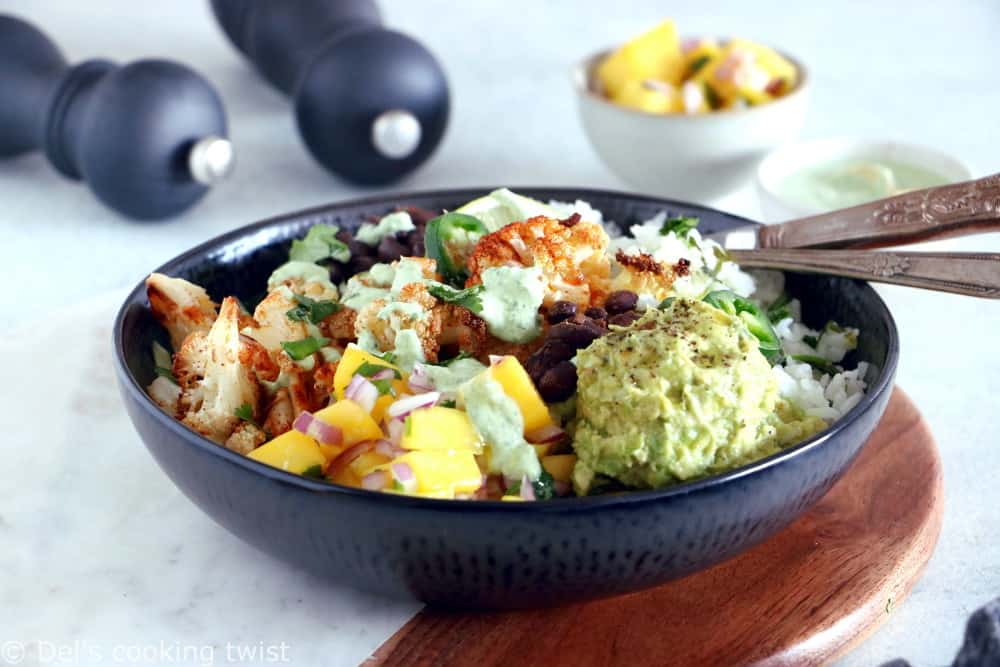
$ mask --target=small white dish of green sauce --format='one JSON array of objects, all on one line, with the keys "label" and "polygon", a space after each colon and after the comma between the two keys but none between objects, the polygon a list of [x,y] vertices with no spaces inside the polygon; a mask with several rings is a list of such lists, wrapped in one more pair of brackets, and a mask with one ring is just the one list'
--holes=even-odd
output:
[{"label": "small white dish of green sauce", "polygon": [[811,215],[853,206],[906,192],[971,179],[971,172],[967,167],[953,158],[931,148],[897,142],[844,139],[822,139],[793,144],[772,152],[760,165],[757,174],[757,187],[765,220],[772,222]]}]

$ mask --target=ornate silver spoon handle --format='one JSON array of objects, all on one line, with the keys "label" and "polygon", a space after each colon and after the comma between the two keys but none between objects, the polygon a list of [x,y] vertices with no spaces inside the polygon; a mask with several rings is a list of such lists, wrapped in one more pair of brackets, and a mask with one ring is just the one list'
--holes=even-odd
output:
[{"label": "ornate silver spoon handle", "polygon": [[764,248],[753,250],[728,250],[732,259],[743,267],[768,268],[810,273],[819,273],[986,298],[1000,298],[1000,253],[903,252],[848,250]]},{"label": "ornate silver spoon handle", "polygon": [[1000,230],[1000,173],[975,180],[909,192],[870,203],[759,228],[758,247],[872,248],[892,246],[975,233]]}]

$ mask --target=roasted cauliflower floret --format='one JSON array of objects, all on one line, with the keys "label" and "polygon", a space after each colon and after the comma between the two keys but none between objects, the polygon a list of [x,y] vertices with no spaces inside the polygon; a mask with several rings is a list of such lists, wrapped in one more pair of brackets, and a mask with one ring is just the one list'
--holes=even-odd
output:
[{"label": "roasted cauliflower floret", "polygon": [[167,378],[162,376],[156,378],[147,388],[148,395],[166,412],[176,417],[181,391],[181,387]]},{"label": "roasted cauliflower floret", "polygon": [[215,320],[217,307],[203,288],[180,278],[173,278],[157,273],[152,273],[146,280],[147,294],[153,314],[159,323],[167,329],[174,350],[178,350],[189,335],[196,331],[208,331]]},{"label": "roasted cauliflower floret", "polygon": [[267,441],[267,436],[264,430],[254,424],[246,422],[240,422],[232,433],[224,443],[226,448],[245,455],[249,453],[254,449]]},{"label": "roasted cauliflower floret", "polygon": [[207,334],[196,332],[188,337],[175,357],[174,368],[185,370],[184,378],[178,377],[182,390],[179,406],[182,421],[195,430],[218,443],[225,443],[241,421],[235,414],[242,405],[249,405],[256,414],[261,394],[261,388],[253,369],[240,361],[247,354],[248,340],[240,335],[240,307],[236,298],[228,297],[223,301],[218,317]]},{"label": "roasted cauliflower floret", "polygon": [[642,295],[648,295],[660,301],[673,294],[673,285],[676,279],[687,274],[689,265],[688,259],[681,259],[674,265],[667,265],[654,259],[652,255],[643,252],[629,253],[619,249],[615,257],[618,271],[611,283],[611,291],[626,290]]},{"label": "roasted cauliflower floret", "polygon": [[246,333],[272,352],[281,350],[280,342],[300,340],[308,336],[308,330],[305,322],[292,320],[287,315],[288,311],[294,308],[298,305],[291,290],[284,286],[279,286],[268,294],[258,305],[254,310],[253,317],[256,324]]},{"label": "roasted cauliflower floret", "polygon": [[541,216],[510,224],[480,239],[469,258],[468,267],[471,274],[466,286],[482,283],[481,273],[489,268],[505,266],[539,266],[546,283],[546,292],[543,304],[545,308],[562,299],[584,306],[601,302],[608,291],[607,283],[610,272],[610,262],[606,254],[610,238],[599,224],[580,220],[578,214],[564,221]]},{"label": "roasted cauliflower floret", "polygon": [[391,299],[385,298],[376,299],[362,308],[358,313],[355,323],[355,335],[360,339],[371,337],[380,350],[385,351],[394,350],[397,346],[396,338],[399,332],[405,330],[413,330],[420,341],[425,359],[432,362],[437,361],[443,322],[444,308],[438,305],[438,301],[427,290],[423,283],[415,282],[404,285]]}]

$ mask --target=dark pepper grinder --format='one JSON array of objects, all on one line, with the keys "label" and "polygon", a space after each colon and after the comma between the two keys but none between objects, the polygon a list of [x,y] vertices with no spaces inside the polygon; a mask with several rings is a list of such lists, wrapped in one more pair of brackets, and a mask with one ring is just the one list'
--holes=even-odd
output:
[{"label": "dark pepper grinder", "polygon": [[397,180],[424,162],[436,148],[446,128],[449,112],[449,93],[446,78],[434,56],[414,38],[382,27],[380,13],[372,0],[306,0],[280,1],[212,0],[213,12],[227,36],[271,84],[293,98],[299,133],[314,158],[329,170],[350,181],[361,184],[381,184]]},{"label": "dark pepper grinder", "polygon": [[222,103],[210,84],[189,68],[166,60],[141,60],[121,67],[105,60],[88,60],[70,68],[56,46],[33,25],[9,15],[0,15],[0,157],[10,157],[41,149],[58,172],[74,180],[84,180],[100,200],[118,212],[135,219],[160,219],[179,213],[198,201],[212,185],[227,175],[233,163],[233,150],[226,137],[226,120]]}]

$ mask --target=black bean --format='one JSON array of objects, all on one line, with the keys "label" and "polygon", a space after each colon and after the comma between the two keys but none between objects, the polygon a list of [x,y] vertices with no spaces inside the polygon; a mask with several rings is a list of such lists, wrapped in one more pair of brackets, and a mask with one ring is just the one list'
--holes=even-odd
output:
[{"label": "black bean", "polygon": [[345,243],[350,243],[353,239],[353,234],[349,231],[345,229],[341,229],[336,233],[335,238]]},{"label": "black bean", "polygon": [[584,313],[585,316],[595,320],[606,320],[608,315],[607,311],[603,308],[599,307],[589,307]]},{"label": "black bean", "polygon": [[422,257],[425,255],[424,230],[423,226],[418,226],[417,228],[409,232],[403,237],[405,245],[409,247],[409,256],[418,257]]},{"label": "black bean", "polygon": [[362,255],[353,256],[350,265],[353,273],[360,273],[369,270],[377,261],[375,257]]},{"label": "black bean", "polygon": [[413,206],[412,206],[401,209],[408,212],[414,224],[419,227],[440,214],[438,213],[424,208]]},{"label": "black bean", "polygon": [[377,250],[377,256],[379,261],[387,263],[397,260],[401,257],[408,254],[409,249],[398,240],[391,234],[384,237],[379,244]]},{"label": "black bean", "polygon": [[611,316],[608,320],[608,325],[625,326],[629,326],[640,318],[640,314],[634,310],[630,310]]},{"label": "black bean", "polygon": [[565,321],[554,326],[549,330],[548,335],[551,339],[563,342],[577,349],[588,346],[594,340],[606,332],[604,328],[592,320],[585,320],[580,323]]},{"label": "black bean", "polygon": [[570,361],[563,361],[546,371],[538,384],[539,392],[547,402],[556,402],[566,400],[576,391],[577,379],[576,367]]},{"label": "black bean", "polygon": [[329,271],[330,281],[335,284],[338,284],[345,278],[344,273],[345,265],[335,261],[329,264]]},{"label": "black bean", "polygon": [[577,305],[571,301],[556,301],[548,310],[547,317],[549,324],[556,324],[574,316],[577,312]]},{"label": "black bean", "polygon": [[562,341],[549,339],[525,361],[525,368],[531,378],[537,385],[543,375],[550,369],[561,362],[571,360],[576,353],[576,349]]},{"label": "black bean", "polygon": [[357,240],[351,239],[347,243],[352,257],[358,257],[373,256],[375,253],[375,249],[368,245]]},{"label": "black bean", "polygon": [[623,290],[619,290],[609,294],[606,300],[604,308],[609,314],[614,315],[634,309],[636,307],[638,300],[637,294],[631,291]]}]

